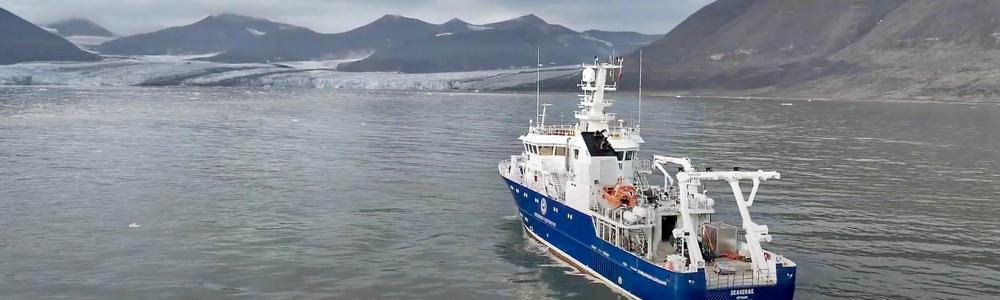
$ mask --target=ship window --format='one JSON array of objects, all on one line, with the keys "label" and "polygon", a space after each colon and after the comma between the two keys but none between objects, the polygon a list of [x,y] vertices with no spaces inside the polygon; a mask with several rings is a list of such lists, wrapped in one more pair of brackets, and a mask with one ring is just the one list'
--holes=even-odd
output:
[{"label": "ship window", "polygon": [[531,147],[531,152],[537,154],[538,154],[538,146],[534,145],[529,146]]},{"label": "ship window", "polygon": [[615,152],[618,160],[621,161],[624,159],[624,152],[622,151],[617,151]]},{"label": "ship window", "polygon": [[632,160],[634,159],[635,151],[630,151],[626,152],[625,160]]},{"label": "ship window", "polygon": [[553,155],[554,151],[554,147],[550,146],[541,146],[540,149],[540,155],[546,156],[550,156]]},{"label": "ship window", "polygon": [[573,149],[574,157],[574,159],[579,159],[579,153],[580,153],[579,149]]},{"label": "ship window", "polygon": [[528,145],[527,144],[523,144],[524,148],[524,149],[526,152],[530,152],[530,149]]},{"label": "ship window", "polygon": [[555,155],[560,156],[566,156],[566,148],[564,147],[556,147],[555,150]]}]

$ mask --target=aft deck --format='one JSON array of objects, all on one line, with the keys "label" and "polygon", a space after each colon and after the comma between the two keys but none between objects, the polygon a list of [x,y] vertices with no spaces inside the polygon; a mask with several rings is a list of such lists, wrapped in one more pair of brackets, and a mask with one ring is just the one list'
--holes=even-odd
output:
[{"label": "aft deck", "polygon": [[[753,286],[770,285],[776,283],[776,278],[759,277],[755,278],[750,262],[723,257],[718,257],[706,264],[705,272],[706,280],[706,288],[713,289]],[[668,256],[676,253],[676,251],[669,242],[661,242],[658,246],[654,255],[651,261],[664,268]],[[787,264],[792,264],[790,261],[785,260]]]},{"label": "aft deck", "polygon": [[712,262],[707,264],[705,269],[706,277],[706,288],[710,289],[765,285],[776,283],[776,278],[767,278],[766,276],[757,278],[754,274],[752,268],[751,263],[741,260],[736,260],[723,257],[719,257]]}]

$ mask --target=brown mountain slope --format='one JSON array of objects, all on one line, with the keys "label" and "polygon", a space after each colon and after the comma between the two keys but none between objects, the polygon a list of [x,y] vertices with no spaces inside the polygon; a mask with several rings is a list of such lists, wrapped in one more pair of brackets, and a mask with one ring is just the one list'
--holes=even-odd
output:
[{"label": "brown mountain slope", "polygon": [[[695,13],[660,40],[644,48],[645,87],[652,89],[707,94],[780,96],[820,98],[960,100],[967,101],[992,101],[1000,92],[1000,77],[995,70],[1000,60],[1000,1],[984,0],[719,0]],[[634,54],[626,61],[637,62]]]}]

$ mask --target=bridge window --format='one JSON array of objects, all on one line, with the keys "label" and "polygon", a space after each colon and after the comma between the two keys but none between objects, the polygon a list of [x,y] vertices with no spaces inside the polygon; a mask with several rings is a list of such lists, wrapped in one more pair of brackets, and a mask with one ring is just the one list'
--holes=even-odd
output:
[{"label": "bridge window", "polygon": [[555,155],[560,156],[566,156],[566,151],[568,150],[564,147],[555,147]]},{"label": "bridge window", "polygon": [[540,155],[547,156],[549,156],[553,155],[553,147],[551,146],[541,146],[540,149]]},{"label": "bridge window", "polygon": [[634,159],[635,151],[616,151],[616,155],[619,161],[629,161]]},{"label": "bridge window", "polygon": [[[525,150],[530,153],[545,156],[566,156],[568,151],[566,147],[552,146],[539,146],[535,145],[525,144]],[[578,158],[578,150],[575,150],[575,152]]]}]

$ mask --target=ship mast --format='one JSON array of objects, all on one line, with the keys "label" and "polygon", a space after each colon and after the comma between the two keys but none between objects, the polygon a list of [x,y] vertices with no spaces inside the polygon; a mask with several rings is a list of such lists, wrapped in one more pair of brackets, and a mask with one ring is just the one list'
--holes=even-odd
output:
[{"label": "ship mast", "polygon": [[539,113],[540,113],[540,69],[541,65],[540,60],[540,46],[536,45],[536,122],[538,122],[541,117]]},{"label": "ship mast", "polygon": [[605,130],[609,128],[609,123],[615,119],[615,115],[611,113],[606,113],[606,109],[612,105],[611,101],[605,99],[605,92],[612,92],[617,90],[617,80],[612,84],[608,84],[608,76],[617,76],[621,74],[622,62],[621,58],[607,62],[600,62],[595,58],[595,63],[591,65],[583,64],[584,69],[579,86],[583,92],[579,106],[583,109],[574,114],[578,121],[578,126],[581,131],[589,132]]}]

